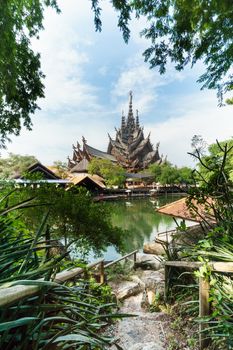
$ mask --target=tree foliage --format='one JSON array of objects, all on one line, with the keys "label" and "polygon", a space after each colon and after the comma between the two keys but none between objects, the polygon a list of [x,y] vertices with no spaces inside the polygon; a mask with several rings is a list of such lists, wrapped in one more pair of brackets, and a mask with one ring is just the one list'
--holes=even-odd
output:
[{"label": "tree foliage", "polygon": [[55,0],[6,0],[0,2],[0,146],[4,146],[6,140],[9,134],[13,134],[18,135],[23,124],[30,131],[32,124],[30,115],[38,108],[37,99],[44,97],[44,87],[42,82],[43,74],[40,67],[40,55],[32,50],[31,45],[31,38],[34,37],[38,38],[39,32],[43,27],[43,15],[45,7],[49,6],[54,8],[59,11]]},{"label": "tree foliage", "polygon": [[96,174],[103,177],[108,187],[116,186],[120,186],[119,187],[123,186],[124,183],[126,178],[125,174],[125,170],[119,165],[115,164],[113,164],[110,160],[93,158],[88,166],[88,171],[92,174]]},{"label": "tree foliage", "polygon": [[[196,157],[199,162],[197,166],[197,180],[204,185],[213,186],[213,188],[221,181],[225,181],[226,179],[229,181],[233,181],[233,139],[223,141],[212,144],[208,147],[208,153],[204,155],[200,154],[197,149],[196,153]],[[222,163],[224,166],[224,173],[225,179],[216,178],[216,173]],[[219,173],[222,174],[222,172]]]},{"label": "tree foliage", "polygon": [[54,161],[52,167],[50,167],[53,172],[54,170],[55,174],[56,174],[62,178],[62,179],[66,179],[68,176],[68,170],[67,163],[60,161]]},{"label": "tree foliage", "polygon": [[7,179],[10,177],[21,174],[25,171],[26,171],[29,166],[38,161],[35,157],[30,155],[26,155],[22,156],[17,154],[9,153],[9,156],[6,158],[0,158],[0,178],[3,179]]},{"label": "tree foliage", "polygon": [[[218,96],[221,102],[224,93],[233,89],[233,76],[231,72],[233,53],[233,42],[232,38],[233,26],[233,8],[231,0],[212,0],[208,1],[196,0],[184,0],[180,1],[174,0],[136,0],[128,1],[114,0],[112,3],[113,8],[119,12],[118,25],[123,34],[124,40],[127,42],[130,36],[129,27],[129,21],[134,13],[137,17],[145,17],[149,26],[143,30],[141,34],[152,43],[143,53],[145,61],[149,62],[151,68],[158,67],[160,74],[165,73],[167,64],[171,61],[179,71],[189,64],[193,66],[199,61],[204,62],[206,69],[204,73],[199,77],[198,82],[202,84],[202,88],[218,89]],[[101,21],[100,17],[101,11],[99,0],[92,0],[95,17],[96,30],[101,30]]]},{"label": "tree foliage", "polygon": [[157,164],[153,164],[149,167],[149,171],[155,176],[155,182],[159,182],[163,185],[186,184],[193,184],[194,180],[192,174],[192,169],[188,167],[184,167],[178,168],[177,166],[173,166],[171,163],[167,162],[161,165]]},{"label": "tree foliage", "polygon": [[115,246],[117,250],[123,249],[122,230],[112,225],[110,212],[104,203],[96,203],[88,192],[83,188],[79,188],[66,190],[60,187],[57,188],[53,185],[44,183],[39,186],[32,186],[18,188],[14,193],[14,197],[9,200],[10,205],[29,198],[35,198],[35,202],[36,206],[24,209],[24,215],[22,219],[28,227],[36,228],[43,217],[46,207],[50,212],[47,222],[50,228],[52,238],[63,238],[67,244],[75,240],[78,251],[87,252],[91,249],[96,253],[101,253],[107,246],[111,245]]}]

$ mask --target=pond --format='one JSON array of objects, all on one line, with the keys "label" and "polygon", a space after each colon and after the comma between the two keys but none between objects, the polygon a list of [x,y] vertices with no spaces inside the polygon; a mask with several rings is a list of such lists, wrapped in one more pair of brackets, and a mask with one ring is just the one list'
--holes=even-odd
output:
[{"label": "pond", "polygon": [[[129,231],[125,239],[125,249],[126,253],[137,249],[142,252],[144,242],[145,243],[154,240],[158,232],[168,231],[175,228],[176,224],[172,217],[156,212],[156,208],[160,207],[166,204],[174,201],[180,198],[180,196],[174,195],[170,195],[166,196],[162,196],[157,198],[145,198],[116,201],[107,203],[112,213],[112,224]],[[104,254],[105,260],[113,260],[118,258],[120,254],[116,252],[115,248],[110,246]]]}]

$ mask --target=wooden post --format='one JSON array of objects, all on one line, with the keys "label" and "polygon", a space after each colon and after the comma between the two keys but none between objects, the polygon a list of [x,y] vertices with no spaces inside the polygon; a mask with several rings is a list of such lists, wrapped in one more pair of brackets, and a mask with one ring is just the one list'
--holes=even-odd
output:
[{"label": "wooden post", "polygon": [[103,284],[105,282],[104,269],[104,261],[101,261],[100,264],[100,284]]},{"label": "wooden post", "polygon": [[167,302],[168,297],[169,281],[169,271],[170,267],[165,264],[164,269],[165,274],[164,289],[164,301]]},{"label": "wooden post", "polygon": [[[199,279],[199,317],[209,316],[210,307],[209,304],[209,281],[201,277]],[[199,342],[200,350],[205,349],[208,345],[210,340],[204,332],[205,328],[209,326],[205,323],[201,322],[199,326]]]},{"label": "wooden post", "polygon": [[135,252],[133,256],[133,263],[134,261],[133,267],[135,270],[136,262],[136,256],[137,252]]}]

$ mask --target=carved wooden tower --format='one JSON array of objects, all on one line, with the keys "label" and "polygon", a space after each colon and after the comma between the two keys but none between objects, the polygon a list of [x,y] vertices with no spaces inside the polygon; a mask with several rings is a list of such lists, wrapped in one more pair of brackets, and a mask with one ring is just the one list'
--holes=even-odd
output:
[{"label": "carved wooden tower", "polygon": [[159,155],[159,144],[158,142],[154,151],[153,146],[150,141],[150,133],[145,139],[144,137],[143,128],[140,126],[139,121],[138,111],[136,111],[136,118],[134,117],[132,105],[132,91],[130,91],[129,96],[129,106],[128,115],[126,119],[122,111],[121,127],[118,129],[116,129],[116,136],[114,141],[109,134],[109,143],[107,152],[115,157],[120,164],[130,172],[142,170],[146,168],[153,163],[161,163],[162,159]]}]

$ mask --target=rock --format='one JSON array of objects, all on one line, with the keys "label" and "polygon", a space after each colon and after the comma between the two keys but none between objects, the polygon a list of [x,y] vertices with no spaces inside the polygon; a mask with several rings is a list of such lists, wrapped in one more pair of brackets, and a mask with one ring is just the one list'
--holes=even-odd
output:
[{"label": "rock", "polygon": [[162,270],[158,271],[154,271],[146,270],[147,271],[142,271],[139,276],[140,280],[144,283],[145,287],[146,288],[150,290],[155,290],[161,283],[163,286],[164,282],[164,274],[160,271],[164,271]]},{"label": "rock", "polygon": [[116,296],[118,300],[123,300],[131,296],[136,295],[140,293],[145,289],[145,284],[137,277],[139,276],[132,276],[131,279],[131,281],[125,281],[121,282],[118,286],[118,288],[115,292]]},{"label": "rock", "polygon": [[143,252],[147,254],[158,255],[164,255],[165,253],[165,251],[162,244],[154,241],[155,242],[149,242],[144,244],[143,248]]},{"label": "rock", "polygon": [[161,345],[156,344],[152,342],[147,342],[149,343],[143,343],[135,344],[128,349],[131,350],[163,350],[165,349],[161,347]]},{"label": "rock", "polygon": [[137,256],[137,260],[135,266],[135,267],[139,267],[143,269],[156,270],[154,271],[161,269],[162,266],[161,261],[163,258],[159,256],[151,254],[142,254],[138,253]]},{"label": "rock", "polygon": [[159,313],[150,313],[143,311],[136,317],[125,318],[118,322],[115,334],[115,338],[118,339],[118,344],[125,350],[165,350],[164,337],[164,333],[162,324],[159,319],[160,315]]},{"label": "rock", "polygon": [[[151,305],[153,302],[156,294],[159,293],[159,295],[163,295],[164,293],[164,273],[162,273],[158,271],[153,271],[147,270],[145,271],[141,271],[140,275],[139,276],[141,280],[145,285],[146,297],[147,306]],[[144,297],[145,299],[145,294]]]},{"label": "rock", "polygon": [[155,300],[155,295],[156,297],[155,291],[149,290],[147,292],[147,297],[149,305],[152,305]]}]

